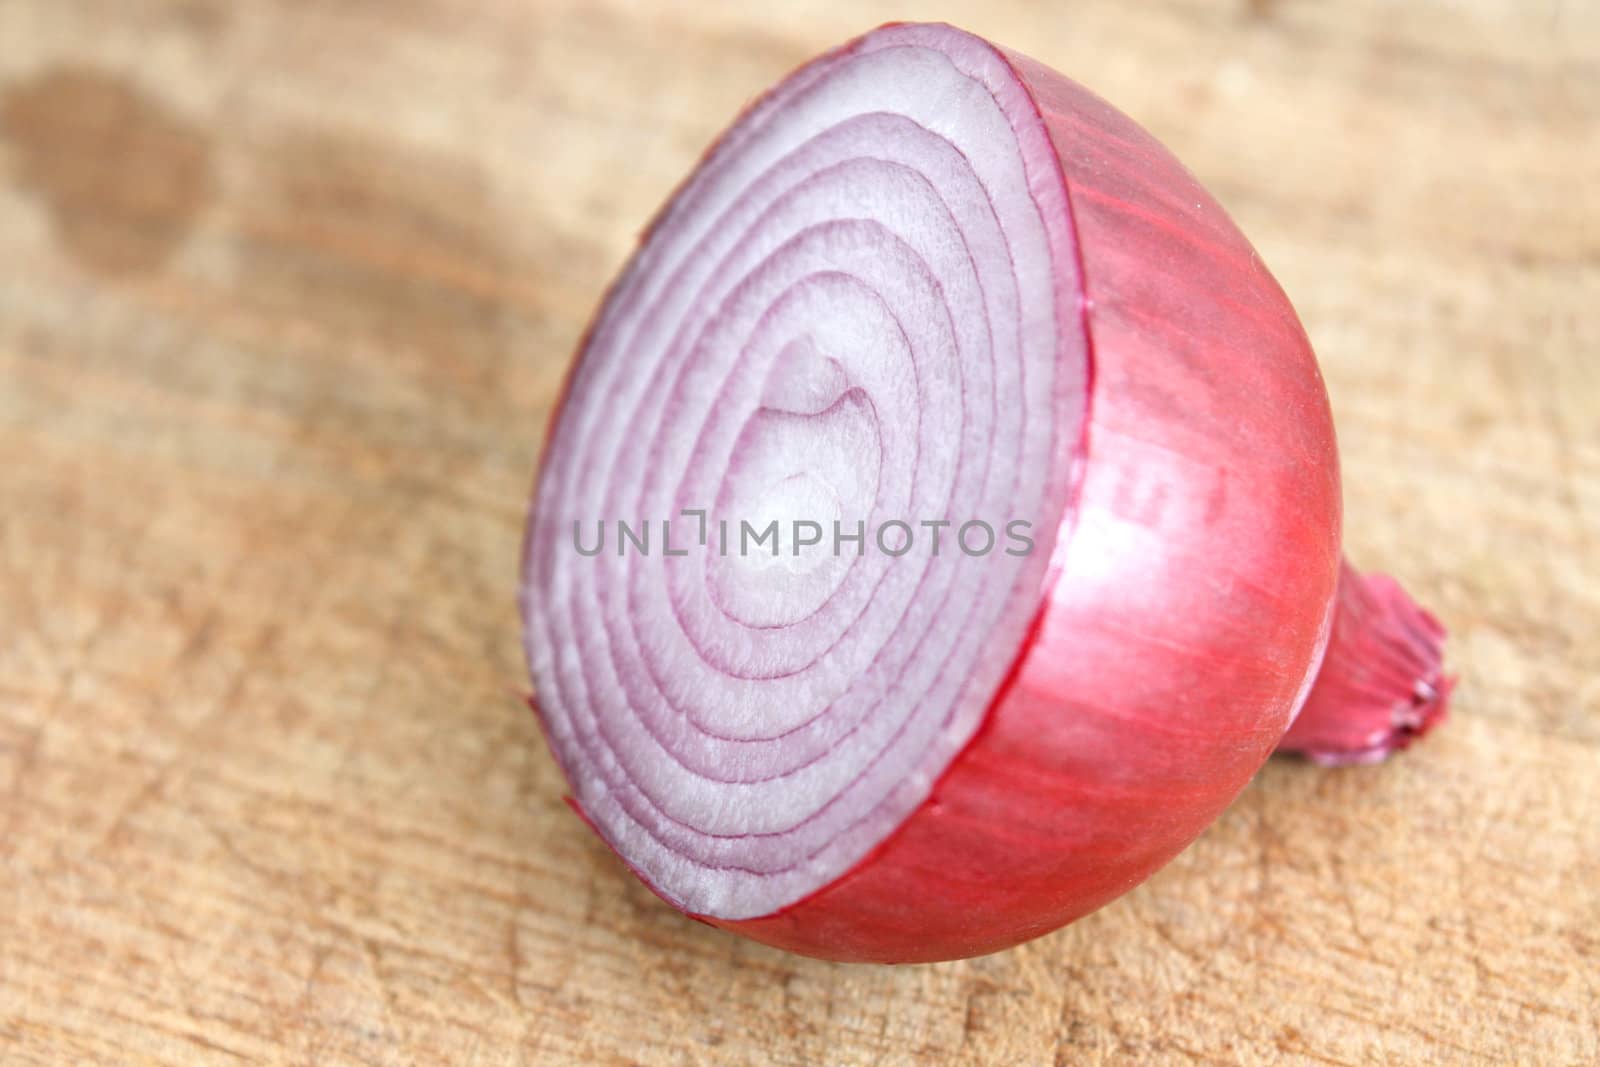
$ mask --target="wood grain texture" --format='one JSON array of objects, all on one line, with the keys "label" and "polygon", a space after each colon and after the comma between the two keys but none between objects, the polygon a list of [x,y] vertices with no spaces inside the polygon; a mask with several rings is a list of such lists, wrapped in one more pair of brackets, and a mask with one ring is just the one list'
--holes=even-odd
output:
[{"label": "wood grain texture", "polygon": [[[209,1064],[1400,1062],[1595,1063],[1600,1056],[1600,396],[1600,9],[1572,0],[1381,3],[958,3],[792,6],[440,0],[4,0],[0,24],[0,1063]],[[1345,456],[1347,547],[1357,564],[1395,572],[1453,628],[1450,658],[1463,677],[1448,726],[1388,766],[1331,772],[1275,761],[1196,845],[1140,890],[1063,932],[985,960],[890,970],[797,960],[678,918],[629,877],[561,804],[562,783],[517,695],[524,686],[513,597],[522,508],[544,422],[577,333],[645,218],[743,101],[815,51],[890,17],[944,17],[1024,50],[1098,90],[1164,139],[1226,204],[1295,300],[1324,363]]]}]

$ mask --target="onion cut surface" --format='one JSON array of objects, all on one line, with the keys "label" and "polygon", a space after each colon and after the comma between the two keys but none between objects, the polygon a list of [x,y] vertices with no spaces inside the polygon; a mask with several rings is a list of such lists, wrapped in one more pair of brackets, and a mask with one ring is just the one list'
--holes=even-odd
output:
[{"label": "onion cut surface", "polygon": [[[891,25],[809,63],[746,111],[668,203],[606,299],[576,361],[546,449],[525,545],[522,605],[537,710],[580,813],[657,894],[687,913],[778,946],[837,959],[901,961],[964,957],[1008,946],[1080,916],[1138,883],[1189,843],[1246,784],[1307,701],[1334,628],[1340,535],[1338,468],[1326,395],[1306,338],[1286,298],[1222,210],[1163,148],[1112,107],[1039,64],[948,26]],[[821,526],[821,545],[746,553],[718,551],[721,520]],[[958,551],[954,533],[967,520],[1026,524],[1032,551]],[[578,549],[620,519],[648,531],[650,552],[615,535],[592,556]],[[913,546],[898,556],[871,533],[893,519],[906,522]],[[1437,636],[1416,669],[1438,682]],[[936,553],[925,520],[949,521]],[[867,530],[861,551],[829,534]],[[1377,734],[1357,729],[1363,759]]]}]

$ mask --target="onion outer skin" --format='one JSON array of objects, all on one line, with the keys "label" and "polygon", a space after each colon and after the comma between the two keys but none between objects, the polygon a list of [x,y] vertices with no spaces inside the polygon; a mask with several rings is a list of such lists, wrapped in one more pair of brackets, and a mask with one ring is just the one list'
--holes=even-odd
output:
[{"label": "onion outer skin", "polygon": [[1324,648],[1340,562],[1340,489],[1332,417],[1310,344],[1287,298],[1224,211],[1171,154],[1135,123],[1085,89],[1024,56],[1001,49],[1037,103],[1060,162],[1072,212],[1085,287],[1081,297],[1092,362],[1085,466],[1058,552],[1061,567],[1028,642],[981,730],[946,771],[926,803],[871,855],[842,878],[771,917],[712,924],[797,953],[839,960],[909,962],[969,957],[1001,950],[1078,919],[1137,885],[1193,841],[1239,793],[1281,738]]},{"label": "onion outer skin", "polygon": [[1309,342],[1286,296],[1225,212],[1170,153],[1134,122],[1082,87],[1023,55],[997,48],[1030,93],[1057,153],[1076,240],[1082,287],[1076,295],[1090,358],[1090,384],[1079,479],[1051,560],[1053,577],[1032,628],[980,729],[945,771],[922,806],[846,874],[772,915],[738,920],[692,916],[726,930],[799,954],[843,961],[918,962],[979,956],[1018,944],[1082,917],[1137,885],[1193,841],[1228,805],[1275,749],[1311,692],[1335,626],[1341,569],[1339,472],[1331,412]]}]

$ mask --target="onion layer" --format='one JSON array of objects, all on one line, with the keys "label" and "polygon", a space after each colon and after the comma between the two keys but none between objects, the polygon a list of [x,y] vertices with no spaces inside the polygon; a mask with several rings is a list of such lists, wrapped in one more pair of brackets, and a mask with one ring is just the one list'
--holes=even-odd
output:
[{"label": "onion layer", "polygon": [[[1331,634],[1339,651],[1389,640],[1334,621],[1340,527],[1338,470],[1327,400],[1310,348],[1288,301],[1222,210],[1162,147],[1116,110],[1039,64],[947,26],[886,26],[808,64],[744,113],[666,206],[602,306],[575,365],[543,462],[525,549],[522,606],[537,709],[580,812],[635,871],[672,905],[715,924],[795,951],[841,959],[916,961],[991,952],[1072,920],[1137,884],[1208,826],[1273,750],[1302,704],[1331,724],[1350,701],[1307,699]],[[1314,757],[1356,739],[1360,759],[1393,744],[1365,725],[1305,732]],[[1438,634],[1427,631],[1409,668],[1438,685]],[[1414,694],[1417,679],[1384,677],[1365,686]]]}]

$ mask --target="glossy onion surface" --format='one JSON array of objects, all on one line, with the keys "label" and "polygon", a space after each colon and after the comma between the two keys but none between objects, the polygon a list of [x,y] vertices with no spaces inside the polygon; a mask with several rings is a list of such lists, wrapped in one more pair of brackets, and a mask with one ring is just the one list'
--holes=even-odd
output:
[{"label": "glossy onion surface", "polygon": [[[656,220],[604,303],[578,358],[544,458],[525,553],[522,600],[536,705],[580,811],[629,865],[671,904],[721,926],[810,955],[888,961],[947,958],[997,950],[1074,919],[1138,883],[1209,825],[1271,751],[1307,693],[1327,639],[1339,558],[1338,472],[1325,394],[1306,340],[1287,300],[1225,214],[1169,154],[1127,118],[1061,75],[949,26],[888,26],[812,62],[754,104],[710,151]],[[866,548],[720,554],[717,518],[866,526]],[[952,530],[970,519],[1028,524],[1030,553],[954,551]],[[617,519],[652,526],[653,553],[610,540],[592,557],[575,547]],[[904,556],[881,551],[871,532],[886,520],[905,520],[919,538]],[[923,520],[949,520],[941,553],[930,553]],[[662,553],[662,519],[685,556]]]}]

